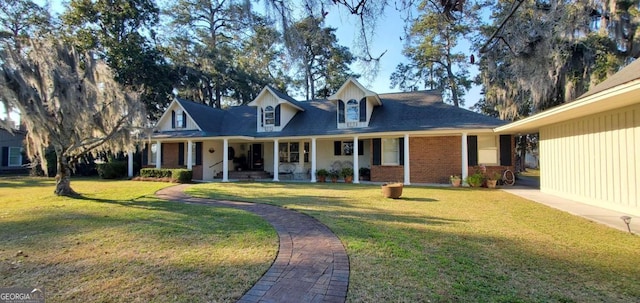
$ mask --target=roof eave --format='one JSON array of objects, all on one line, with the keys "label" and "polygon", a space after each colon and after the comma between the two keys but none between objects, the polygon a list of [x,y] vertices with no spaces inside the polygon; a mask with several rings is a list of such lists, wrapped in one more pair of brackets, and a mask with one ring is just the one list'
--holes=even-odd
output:
[{"label": "roof eave", "polygon": [[550,109],[529,117],[494,129],[495,132],[502,133],[533,133],[538,132],[541,127],[573,119],[603,112],[636,104],[640,102],[638,95],[640,92],[640,80],[634,80],[634,81],[620,85],[584,98]]}]

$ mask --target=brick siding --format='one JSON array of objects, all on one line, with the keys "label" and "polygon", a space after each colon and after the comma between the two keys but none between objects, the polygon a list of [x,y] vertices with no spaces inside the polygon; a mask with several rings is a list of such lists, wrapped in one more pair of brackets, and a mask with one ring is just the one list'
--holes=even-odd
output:
[{"label": "brick siding", "polygon": [[[440,136],[438,137],[410,137],[409,145],[410,153],[410,179],[411,183],[434,183],[445,184],[450,182],[449,177],[452,175],[460,175],[462,170],[461,161],[462,157],[461,140],[461,136]],[[382,182],[404,182],[404,166],[377,166],[371,165],[371,181]],[[514,171],[514,166],[487,166],[487,173],[501,173],[507,168]],[[476,171],[477,167],[469,167],[468,171],[471,175]],[[512,163],[515,163],[515,155],[512,154]]]}]

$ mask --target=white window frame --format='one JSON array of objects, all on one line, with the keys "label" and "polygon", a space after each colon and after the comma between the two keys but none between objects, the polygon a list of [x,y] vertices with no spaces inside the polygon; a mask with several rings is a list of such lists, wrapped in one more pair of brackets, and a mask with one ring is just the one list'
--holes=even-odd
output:
[{"label": "white window frame", "polygon": [[[10,167],[14,167],[21,166],[22,164],[22,147],[9,147],[8,150],[8,166]],[[12,160],[13,157],[13,162]]]},{"label": "white window frame", "polygon": [[[271,126],[275,125],[275,109],[273,106],[269,105],[270,106],[265,107],[264,112],[264,125],[267,126]],[[269,117],[270,115],[270,119]]]},{"label": "white window frame", "polygon": [[[399,165],[400,160],[399,151],[399,138],[382,138],[381,143],[381,153],[382,151],[381,159],[382,165],[396,166]],[[391,158],[391,154],[395,154],[394,161],[388,161],[387,157]]]},{"label": "white window frame", "polygon": [[499,159],[498,154],[499,149],[498,146],[498,136],[492,135],[477,135],[478,145],[478,164],[494,166],[498,164]]},{"label": "white window frame", "polygon": [[183,128],[183,122],[184,124],[183,117],[183,112],[181,109],[177,109],[175,113],[175,128]]},{"label": "white window frame", "polygon": [[[192,144],[192,154],[191,158],[192,162],[191,165],[194,166],[196,165],[196,145],[194,141]],[[185,147],[188,148],[188,147],[186,145]],[[187,150],[185,153],[188,151],[188,149]]]},{"label": "white window frame", "polygon": [[149,152],[150,154],[148,160],[148,164],[151,165],[155,165],[156,163],[157,145],[157,143],[153,143],[150,145]]},{"label": "white window frame", "polygon": [[[280,142],[278,147],[279,155],[279,163],[300,163],[300,142]],[[297,144],[297,151],[292,147]]]},{"label": "white window frame", "polygon": [[359,114],[360,116],[359,109],[360,109],[358,100],[353,99],[351,99],[347,101],[345,108],[345,118],[346,122],[359,122]]}]

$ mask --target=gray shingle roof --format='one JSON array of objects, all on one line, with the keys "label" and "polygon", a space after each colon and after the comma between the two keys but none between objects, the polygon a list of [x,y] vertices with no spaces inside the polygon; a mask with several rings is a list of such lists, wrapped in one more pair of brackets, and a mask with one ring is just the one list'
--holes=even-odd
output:
[{"label": "gray shingle roof", "polygon": [[[215,109],[204,105],[184,100],[178,100],[182,106],[203,130],[199,135],[214,136],[244,136],[257,137],[331,135],[404,131],[422,131],[452,129],[465,129],[494,128],[507,122],[443,103],[439,91],[419,91],[403,93],[380,94],[383,106],[375,107],[368,128],[337,129],[336,105],[333,101],[321,100],[300,102],[294,100],[304,111],[299,111],[281,132],[257,132],[256,107],[242,106],[232,107],[226,110]],[[178,132],[164,132],[173,138],[182,135],[195,135]]]},{"label": "gray shingle roof", "polygon": [[604,81],[600,83],[578,98],[576,100],[582,99],[588,96],[593,95],[598,93],[632,81],[640,79],[640,60],[636,60],[631,63],[613,75],[609,77]]}]

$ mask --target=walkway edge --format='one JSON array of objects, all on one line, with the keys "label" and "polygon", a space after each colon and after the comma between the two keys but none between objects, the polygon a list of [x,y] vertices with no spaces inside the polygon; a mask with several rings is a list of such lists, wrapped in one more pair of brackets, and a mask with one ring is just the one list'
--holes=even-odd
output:
[{"label": "walkway edge", "polygon": [[225,201],[192,197],[185,194],[184,190],[191,185],[185,184],[163,188],[154,194],[159,198],[176,202],[235,208],[251,212],[263,218],[273,226],[279,236],[279,251],[272,265],[253,287],[246,292],[238,302],[246,303],[253,302],[337,302],[341,303],[345,302],[348,289],[350,272],[348,256],[342,243],[329,228],[317,220],[305,214],[277,206],[245,202]]}]

